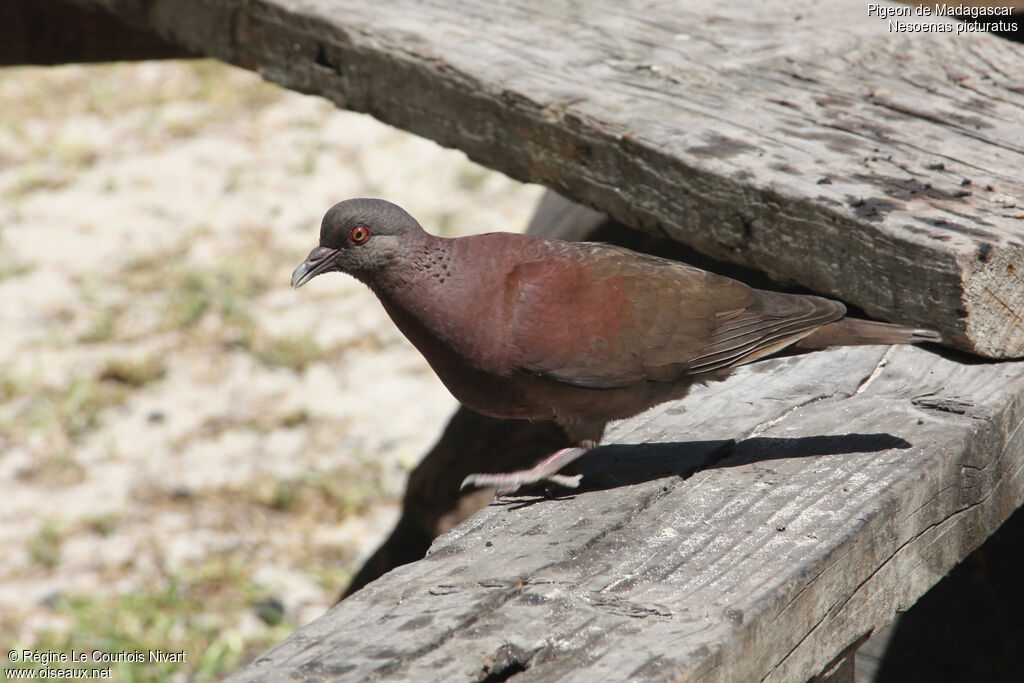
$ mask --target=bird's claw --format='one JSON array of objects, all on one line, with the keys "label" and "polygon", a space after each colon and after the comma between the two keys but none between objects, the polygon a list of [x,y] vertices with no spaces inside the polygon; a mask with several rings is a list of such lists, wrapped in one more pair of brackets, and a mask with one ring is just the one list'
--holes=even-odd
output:
[{"label": "bird's claw", "polygon": [[548,482],[566,488],[574,489],[578,487],[582,478],[582,474],[570,475],[565,475],[554,473],[535,472],[530,470],[508,473],[481,473],[471,474],[464,479],[460,487],[460,491],[472,486],[480,487],[497,486],[496,495],[500,496],[511,495],[517,492],[522,486],[542,482]]}]

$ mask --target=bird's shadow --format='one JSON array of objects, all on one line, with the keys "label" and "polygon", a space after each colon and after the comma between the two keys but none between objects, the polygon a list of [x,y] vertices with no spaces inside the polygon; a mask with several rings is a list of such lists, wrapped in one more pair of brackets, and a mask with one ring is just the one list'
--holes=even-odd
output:
[{"label": "bird's shadow", "polygon": [[499,499],[498,503],[517,509],[543,500],[571,498],[580,493],[604,490],[633,485],[668,477],[688,478],[702,470],[741,466],[756,462],[803,457],[881,452],[893,449],[907,449],[913,445],[905,440],[887,433],[855,434],[787,438],[767,437],[753,437],[738,442],[732,439],[720,440],[623,445],[617,444],[600,447],[587,454],[572,470],[583,475],[580,488],[571,490],[548,485],[525,487],[513,497]]}]

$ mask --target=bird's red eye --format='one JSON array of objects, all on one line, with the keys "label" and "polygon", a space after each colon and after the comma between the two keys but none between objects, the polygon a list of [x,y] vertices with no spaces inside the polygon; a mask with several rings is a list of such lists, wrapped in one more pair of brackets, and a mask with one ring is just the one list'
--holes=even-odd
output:
[{"label": "bird's red eye", "polygon": [[353,244],[360,244],[366,241],[371,235],[369,228],[364,225],[357,225],[350,230],[350,239]]}]

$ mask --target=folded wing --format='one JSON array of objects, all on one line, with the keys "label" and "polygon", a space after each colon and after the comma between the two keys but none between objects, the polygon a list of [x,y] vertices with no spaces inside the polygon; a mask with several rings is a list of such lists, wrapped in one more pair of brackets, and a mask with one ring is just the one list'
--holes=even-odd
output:
[{"label": "folded wing", "polygon": [[755,290],[742,283],[680,263],[601,244],[545,242],[536,259],[520,263],[507,277],[504,306],[512,325],[511,340],[524,370],[577,386],[592,388],[620,388],[648,381],[670,382],[686,374],[697,374],[744,364],[774,353],[844,315],[845,309],[840,303],[821,298]]}]

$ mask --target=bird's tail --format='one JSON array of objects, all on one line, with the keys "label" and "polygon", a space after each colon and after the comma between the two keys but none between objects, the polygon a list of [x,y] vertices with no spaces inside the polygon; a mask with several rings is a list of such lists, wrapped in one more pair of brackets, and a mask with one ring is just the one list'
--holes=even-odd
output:
[{"label": "bird's tail", "polygon": [[817,350],[832,346],[911,344],[930,342],[941,342],[942,338],[936,331],[880,322],[847,318],[843,318],[825,325],[793,345],[793,349],[808,350]]}]

